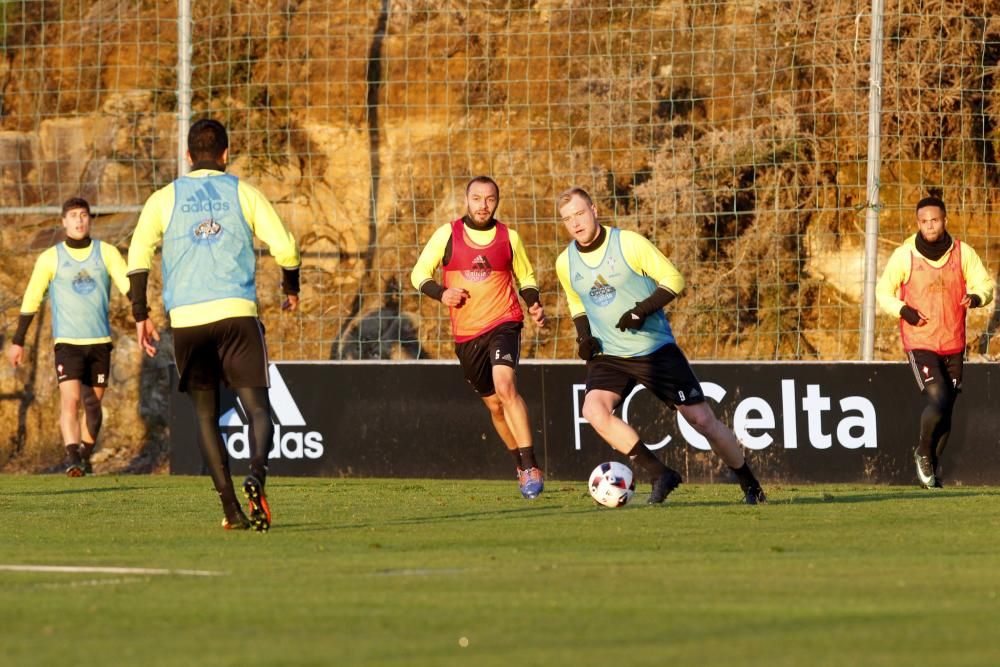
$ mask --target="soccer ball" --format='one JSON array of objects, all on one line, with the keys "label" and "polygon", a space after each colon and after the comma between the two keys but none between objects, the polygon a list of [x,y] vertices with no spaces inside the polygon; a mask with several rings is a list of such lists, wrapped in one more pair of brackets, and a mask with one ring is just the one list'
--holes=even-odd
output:
[{"label": "soccer ball", "polygon": [[626,466],[617,462],[605,462],[597,466],[590,475],[589,490],[592,497],[598,504],[612,508],[622,507],[629,502],[634,495],[635,484],[631,470]]}]

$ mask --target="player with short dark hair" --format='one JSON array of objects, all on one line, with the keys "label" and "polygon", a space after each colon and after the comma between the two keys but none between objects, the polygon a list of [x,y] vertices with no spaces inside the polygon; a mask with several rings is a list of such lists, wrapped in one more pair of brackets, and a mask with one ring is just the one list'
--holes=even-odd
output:
[{"label": "player with short dark hair", "polygon": [[[425,246],[411,274],[412,284],[424,294],[448,306],[457,355],[466,378],[489,410],[494,427],[514,461],[520,490],[525,498],[535,498],[543,491],[543,474],[536,462],[526,404],[516,387],[516,373],[520,352],[520,337],[524,316],[517,298],[520,292],[535,323],[541,327],[545,319],[533,270],[519,235],[494,217],[499,201],[499,187],[490,176],[477,176],[469,181],[465,189],[467,210],[463,217],[439,227]],[[443,284],[438,283],[432,276],[440,265],[443,272]]]},{"label": "player with short dark hair", "polygon": [[913,454],[919,483],[922,488],[939,488],[943,485],[940,459],[949,439],[954,404],[961,389],[966,343],[966,317],[968,309],[987,306],[993,298],[994,283],[978,255],[970,246],[951,237],[946,228],[947,218],[945,203],[938,196],[923,197],[916,205],[917,233],[909,237],[892,254],[876,286],[877,301],[886,313],[899,318],[901,339],[919,389],[925,398],[925,406],[921,414],[918,442]]},{"label": "player with short dark hair", "polygon": [[614,414],[614,410],[639,382],[670,407],[675,408],[735,473],[748,505],[767,502],[762,488],[746,462],[734,433],[715,417],[686,358],[678,346],[663,308],[680,294],[685,280],[673,265],[651,242],[637,233],[599,224],[596,205],[583,188],[571,188],[558,196],[557,205],[562,222],[574,240],[557,258],[556,268],[577,331],[578,355],[588,363],[583,416],[607,442],[651,477],[652,490],[647,503],[660,504],[683,480],[679,473],[663,464],[649,449],[630,425]]},{"label": "player with short dark hair", "polygon": [[[193,124],[188,135],[188,158],[193,171],[152,194],[143,207],[132,239],[127,262],[139,347],[152,357],[159,335],[149,316],[145,290],[155,248],[162,243],[163,297],[172,328],[180,391],[188,393],[194,405],[202,454],[222,503],[225,529],[269,530],[272,514],[265,491],[267,459],[273,438],[266,345],[256,303],[256,262],[254,236],[264,242],[282,270],[283,310],[294,311],[298,306],[300,252],[266,196],[244,181],[224,172],[229,160],[228,134],[220,122],[205,118]],[[229,471],[229,458],[220,431],[220,381],[233,389],[248,418],[251,447],[249,474],[242,485],[249,507],[249,519],[237,501]]]},{"label": "player with short dark hair", "polygon": [[[61,220],[65,233],[65,240],[46,250],[38,257],[23,298],[19,320],[7,355],[14,368],[23,362],[25,335],[47,292],[51,309],[55,364],[60,396],[60,428],[66,453],[66,474],[74,478],[92,472],[91,459],[103,421],[102,401],[110,375],[112,342],[109,318],[110,288],[112,282],[124,295],[128,289],[125,263],[118,250],[110,244],[92,239],[90,235],[92,218],[89,202],[76,196],[63,202]],[[78,420],[82,402],[84,419]]]}]

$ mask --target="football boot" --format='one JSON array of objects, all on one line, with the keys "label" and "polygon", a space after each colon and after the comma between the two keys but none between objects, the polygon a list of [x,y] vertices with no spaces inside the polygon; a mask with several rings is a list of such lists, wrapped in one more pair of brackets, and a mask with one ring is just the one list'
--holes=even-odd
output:
[{"label": "football boot", "polygon": [[256,476],[250,475],[243,481],[243,492],[248,502],[248,517],[253,529],[259,532],[267,532],[271,524],[271,513],[263,485]]},{"label": "football boot", "polygon": [[520,492],[525,499],[533,499],[540,495],[544,487],[544,481],[542,471],[536,467],[532,467],[524,470],[518,469],[517,474]]},{"label": "football boot", "polygon": [[664,502],[669,494],[683,482],[681,475],[676,471],[667,467],[660,477],[653,481],[652,486],[652,490],[647,500],[647,504],[659,504]]},{"label": "football boot", "polygon": [[922,488],[937,488],[937,482],[930,456],[920,454],[916,449],[914,452],[914,458],[918,480]]}]

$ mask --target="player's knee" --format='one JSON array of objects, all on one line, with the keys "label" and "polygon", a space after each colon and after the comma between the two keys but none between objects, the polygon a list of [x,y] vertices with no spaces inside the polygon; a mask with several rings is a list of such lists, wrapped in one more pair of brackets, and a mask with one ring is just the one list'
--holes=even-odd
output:
[{"label": "player's knee", "polygon": [[258,407],[247,411],[247,417],[251,424],[258,426],[264,426],[271,422],[270,410],[266,408]]},{"label": "player's knee", "polygon": [[934,413],[943,414],[950,408],[955,396],[948,389],[941,386],[934,386],[926,391],[925,395],[927,407],[926,409]]},{"label": "player's knee", "polygon": [[936,403],[936,407],[942,414],[942,415],[950,413],[954,404],[955,395],[948,395],[943,397],[938,401]]},{"label": "player's knee", "polygon": [[604,406],[599,404],[586,402],[581,410],[583,418],[595,428],[600,429],[610,418],[613,413]]},{"label": "player's knee", "polygon": [[79,397],[69,397],[63,396],[60,401],[61,411],[75,415],[76,415],[82,405]]},{"label": "player's knee", "polygon": [[685,419],[694,430],[703,436],[712,431],[718,421],[711,411],[699,411],[689,415],[684,415]]},{"label": "player's knee", "polygon": [[688,424],[701,435],[707,435],[719,428],[726,428],[718,419],[707,403],[702,402],[691,405],[678,405],[677,410]]},{"label": "player's knee", "polygon": [[922,415],[923,419],[936,422],[942,418],[944,411],[941,404],[935,401],[929,401],[925,407]]},{"label": "player's knee", "polygon": [[88,391],[82,394],[82,398],[83,404],[88,407],[100,406],[101,402],[101,398],[93,391]]},{"label": "player's knee", "polygon": [[516,385],[513,381],[503,381],[499,382],[495,382],[495,389],[496,395],[502,403],[506,404],[516,400],[519,396]]},{"label": "player's knee", "polygon": [[502,402],[496,394],[483,398],[485,405],[494,419],[504,419],[504,411]]}]

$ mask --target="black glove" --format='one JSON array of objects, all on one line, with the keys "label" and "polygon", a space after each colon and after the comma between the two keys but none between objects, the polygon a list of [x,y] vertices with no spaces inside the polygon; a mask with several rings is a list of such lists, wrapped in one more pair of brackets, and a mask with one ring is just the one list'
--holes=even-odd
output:
[{"label": "black glove", "polygon": [[589,361],[598,354],[602,352],[600,341],[596,338],[589,335],[577,337],[578,351],[578,357],[585,361]]},{"label": "black glove", "polygon": [[970,300],[969,308],[977,308],[981,306],[982,302],[981,298],[975,294],[966,294]]},{"label": "black glove", "polygon": [[629,329],[641,329],[647,316],[639,303],[636,303],[636,307],[632,308],[624,313],[619,320],[616,327],[623,332]]},{"label": "black glove", "polygon": [[621,317],[616,326],[623,332],[629,329],[640,329],[648,316],[661,310],[677,297],[676,293],[662,286],[658,286],[648,298],[635,303],[635,307],[624,313]]},{"label": "black glove", "polygon": [[900,311],[900,317],[910,325],[917,326],[921,319],[918,311],[907,305],[904,305]]}]

